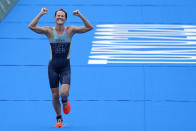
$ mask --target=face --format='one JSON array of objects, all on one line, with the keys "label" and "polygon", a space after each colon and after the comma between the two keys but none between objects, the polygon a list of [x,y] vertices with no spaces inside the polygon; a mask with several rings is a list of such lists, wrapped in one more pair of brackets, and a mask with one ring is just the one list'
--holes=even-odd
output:
[{"label": "face", "polygon": [[65,22],[66,21],[65,14],[63,11],[58,11],[56,14],[55,18],[56,24],[63,25]]}]

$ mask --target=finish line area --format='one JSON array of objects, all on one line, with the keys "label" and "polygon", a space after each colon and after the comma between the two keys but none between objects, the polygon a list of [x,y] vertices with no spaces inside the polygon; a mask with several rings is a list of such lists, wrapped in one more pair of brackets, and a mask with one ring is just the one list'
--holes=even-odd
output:
[{"label": "finish line area", "polygon": [[83,34],[77,34],[73,37],[71,45],[71,84],[69,100],[71,105],[71,112],[67,115],[63,114],[63,130],[72,131],[120,131],[195,131],[196,103],[196,84],[195,80],[196,68],[196,25],[195,8],[196,2],[193,0],[186,1],[168,0],[123,0],[119,1],[103,0],[96,1],[86,0],[77,1],[45,0],[19,0],[10,12],[0,23],[1,32],[0,33],[0,85],[1,89],[0,94],[0,130],[4,131],[43,130],[53,131],[58,129],[54,128],[56,120],[56,115],[52,105],[52,96],[48,80],[48,64],[50,57],[50,46],[47,38],[43,35],[37,34],[28,29],[28,25],[43,7],[49,9],[48,13],[40,19],[38,25],[55,27],[54,15],[55,11],[61,8],[65,9],[69,15],[65,25],[83,26],[83,22],[77,17],[72,15],[72,12],[77,9],[89,20],[95,29]]}]

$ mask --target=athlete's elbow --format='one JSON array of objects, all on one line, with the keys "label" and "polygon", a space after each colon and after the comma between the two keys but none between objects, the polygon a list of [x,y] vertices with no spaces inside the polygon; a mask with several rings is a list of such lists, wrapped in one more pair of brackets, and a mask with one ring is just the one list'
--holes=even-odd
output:
[{"label": "athlete's elbow", "polygon": [[90,26],[90,30],[91,30],[95,27],[92,26]]},{"label": "athlete's elbow", "polygon": [[92,30],[94,27],[93,26],[89,26],[88,29],[88,31]]},{"label": "athlete's elbow", "polygon": [[30,24],[29,23],[28,28],[31,28],[33,26]]},{"label": "athlete's elbow", "polygon": [[28,25],[28,28],[32,30],[35,28],[31,25]]}]

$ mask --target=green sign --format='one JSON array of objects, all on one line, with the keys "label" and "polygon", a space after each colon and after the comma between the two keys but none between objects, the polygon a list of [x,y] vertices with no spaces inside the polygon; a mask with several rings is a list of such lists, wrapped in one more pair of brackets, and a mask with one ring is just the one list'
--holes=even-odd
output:
[{"label": "green sign", "polygon": [[4,20],[3,19],[8,13],[16,3],[18,0],[0,0],[0,21]]}]

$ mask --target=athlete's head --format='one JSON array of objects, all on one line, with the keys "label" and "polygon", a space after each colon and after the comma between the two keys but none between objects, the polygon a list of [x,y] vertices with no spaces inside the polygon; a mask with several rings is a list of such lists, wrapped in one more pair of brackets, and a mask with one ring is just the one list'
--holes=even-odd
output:
[{"label": "athlete's head", "polygon": [[64,24],[67,19],[67,12],[65,10],[61,9],[60,9],[56,11],[55,14],[55,20],[57,24]]}]

